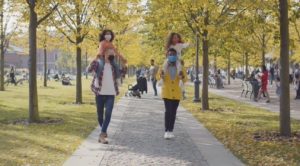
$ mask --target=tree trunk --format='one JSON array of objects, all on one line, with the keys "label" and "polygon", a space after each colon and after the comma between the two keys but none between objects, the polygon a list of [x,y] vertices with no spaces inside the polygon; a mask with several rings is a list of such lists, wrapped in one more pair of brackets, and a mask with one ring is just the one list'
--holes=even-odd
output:
[{"label": "tree trunk", "polygon": [[[203,60],[202,64],[203,68],[203,75],[202,92],[202,110],[207,110],[209,109],[208,94],[208,72],[209,68],[208,51],[208,41],[207,37],[208,33],[208,30],[204,29],[203,32],[203,37],[202,42]],[[208,12],[209,14],[208,10],[205,14],[206,14],[206,16],[204,20],[205,25],[208,25],[209,22],[208,17]]]},{"label": "tree trunk", "polygon": [[77,70],[76,75],[76,103],[82,103],[82,88],[81,73],[81,49],[78,45],[77,43],[77,47],[76,54],[77,54],[76,59]]},{"label": "tree trunk", "polygon": [[230,54],[229,52],[229,56],[227,64],[228,71],[227,76],[228,74],[227,78],[228,76],[228,85],[230,85],[230,77],[231,79],[230,74]]},{"label": "tree trunk", "polygon": [[216,53],[214,56],[214,72],[217,72],[217,64]]},{"label": "tree trunk", "polygon": [[0,5],[1,9],[1,14],[0,12],[1,16],[0,15],[1,19],[1,47],[0,45],[1,53],[1,69],[0,74],[1,72],[0,77],[0,91],[4,91],[5,90],[4,87],[4,36],[3,21],[3,6],[4,0],[1,0],[0,4],[1,6]]},{"label": "tree trunk", "polygon": [[287,0],[279,0],[279,9],[280,31],[280,55],[281,69],[280,76],[281,80],[281,84],[280,105],[280,134],[283,135],[290,136],[291,132],[290,119],[290,98],[289,77],[289,30],[288,9],[288,4]]},{"label": "tree trunk", "polygon": [[[87,68],[87,50],[86,53],[86,67],[84,68]],[[88,79],[88,75],[86,71],[86,79]]]},{"label": "tree trunk", "polygon": [[30,10],[30,14],[29,33],[29,60],[30,64],[29,69],[29,123],[35,122],[39,120],[38,102],[37,85],[36,74],[37,76],[36,65],[36,39],[37,19],[37,15],[35,11],[34,10],[36,4],[36,0],[30,0],[31,5],[32,7]]},{"label": "tree trunk", "polygon": [[44,87],[47,87],[47,51],[45,45],[44,48]]},{"label": "tree trunk", "polygon": [[262,55],[262,65],[265,65],[265,36],[263,33],[262,38],[262,48],[263,46]]},{"label": "tree trunk", "polygon": [[245,77],[246,78],[250,77],[247,75],[249,75],[248,64],[248,54],[246,51],[245,56],[245,62],[246,70],[245,68],[246,72]]},{"label": "tree trunk", "polygon": [[245,76],[245,62],[244,58],[245,60],[244,56],[245,57],[243,53],[243,66],[242,64],[243,68],[243,71],[242,69],[243,73],[243,76]]}]

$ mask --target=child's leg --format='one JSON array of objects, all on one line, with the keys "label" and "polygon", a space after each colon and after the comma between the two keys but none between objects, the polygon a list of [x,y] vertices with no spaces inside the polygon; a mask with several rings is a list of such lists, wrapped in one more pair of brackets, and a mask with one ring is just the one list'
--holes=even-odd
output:
[{"label": "child's leg", "polygon": [[[162,75],[162,72],[164,76],[166,70],[168,66],[168,60],[166,59],[164,63],[160,74]],[[160,87],[161,86],[164,84],[163,79],[163,75],[162,78],[159,80],[157,85]]]},{"label": "child's leg", "polygon": [[103,61],[104,58],[100,59],[98,59],[99,65],[97,71],[97,78],[99,78],[103,68],[104,64],[104,59]]},{"label": "child's leg", "polygon": [[165,72],[168,66],[168,60],[166,59],[163,65],[162,71],[164,71]]},{"label": "child's leg", "polygon": [[178,73],[178,75],[181,71],[181,64],[179,59],[176,60],[176,65]]},{"label": "child's leg", "polygon": [[120,78],[120,74],[119,67],[116,61],[112,61],[111,63],[115,70],[115,72],[116,78]]}]

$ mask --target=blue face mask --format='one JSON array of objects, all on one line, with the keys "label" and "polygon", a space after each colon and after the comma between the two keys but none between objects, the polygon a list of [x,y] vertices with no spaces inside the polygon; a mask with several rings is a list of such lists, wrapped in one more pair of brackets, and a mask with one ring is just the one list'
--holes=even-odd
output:
[{"label": "blue face mask", "polygon": [[168,60],[173,63],[174,62],[177,60],[177,56],[168,56]]}]

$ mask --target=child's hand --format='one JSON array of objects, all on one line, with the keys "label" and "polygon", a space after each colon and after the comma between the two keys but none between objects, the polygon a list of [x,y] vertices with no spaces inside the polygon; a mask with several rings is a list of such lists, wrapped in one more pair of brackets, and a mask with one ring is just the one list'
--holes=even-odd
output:
[{"label": "child's hand", "polygon": [[122,58],[122,62],[125,66],[127,62],[127,59],[123,57]]},{"label": "child's hand", "polygon": [[99,59],[103,60],[102,59],[101,53],[97,53],[99,54],[96,54],[95,60]]},{"label": "child's hand", "polygon": [[190,46],[193,46],[194,45],[193,41],[191,44],[190,42]]}]

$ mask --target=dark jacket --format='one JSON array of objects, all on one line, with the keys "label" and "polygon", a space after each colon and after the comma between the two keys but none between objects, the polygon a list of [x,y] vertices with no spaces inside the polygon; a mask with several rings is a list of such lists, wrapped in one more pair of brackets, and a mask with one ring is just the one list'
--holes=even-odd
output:
[{"label": "dark jacket", "polygon": [[274,70],[273,66],[270,70],[270,74],[273,75],[274,75]]},{"label": "dark jacket", "polygon": [[139,76],[140,76],[141,72],[141,70],[136,70],[136,75]]},{"label": "dark jacket", "polygon": [[147,94],[147,81],[145,77],[141,77],[139,78],[138,79],[138,84],[140,93],[141,92],[145,91]]},{"label": "dark jacket", "polygon": [[252,82],[257,81],[259,81],[257,79],[250,77],[245,80],[247,81],[254,81]]}]

